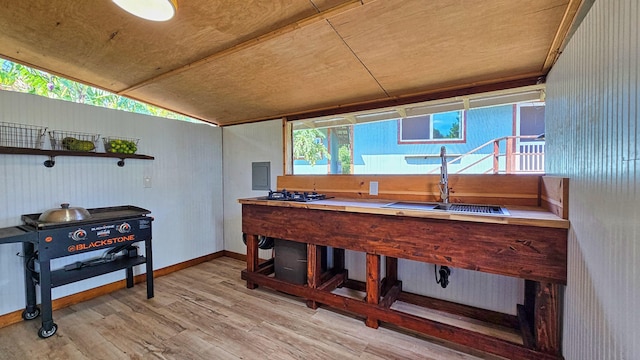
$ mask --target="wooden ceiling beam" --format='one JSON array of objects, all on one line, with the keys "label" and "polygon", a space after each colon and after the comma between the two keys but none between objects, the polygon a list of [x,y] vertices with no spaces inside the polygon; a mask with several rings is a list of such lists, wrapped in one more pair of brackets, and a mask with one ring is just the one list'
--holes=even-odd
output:
[{"label": "wooden ceiling beam", "polygon": [[559,27],[555,35],[542,69],[543,73],[548,73],[548,72],[557,60],[567,40],[567,36],[573,24],[577,17],[578,12],[585,0],[569,0],[568,4]]},{"label": "wooden ceiling beam", "polygon": [[512,79],[502,79],[502,81],[479,84],[469,84],[465,86],[453,88],[436,90],[429,92],[377,100],[369,102],[352,104],[336,107],[314,110],[292,114],[286,114],[287,120],[290,121],[334,115],[363,111],[429,101],[465,96],[487,92],[509,89],[543,83],[544,81],[544,74],[531,74],[524,77]]},{"label": "wooden ceiling beam", "polygon": [[301,20],[272,31],[266,34],[246,41],[178,68],[166,72],[150,78],[117,92],[120,95],[125,95],[130,92],[155,82],[181,73],[199,66],[201,66],[225,56],[250,48],[256,45],[318,22],[358,7],[364,5],[363,1],[359,0],[349,0],[349,1]]}]

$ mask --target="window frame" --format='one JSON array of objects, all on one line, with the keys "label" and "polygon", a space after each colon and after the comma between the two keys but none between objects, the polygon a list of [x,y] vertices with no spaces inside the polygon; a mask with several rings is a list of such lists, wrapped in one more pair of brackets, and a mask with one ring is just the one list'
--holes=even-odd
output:
[{"label": "window frame", "polygon": [[[516,136],[531,136],[540,135],[544,134],[544,129],[542,134],[535,134],[525,135],[521,134],[522,126],[521,118],[522,120],[521,111],[522,108],[541,107],[546,108],[546,103],[541,101],[534,102],[526,102],[522,103],[514,104],[514,129],[513,134]],[[534,139],[526,139],[518,138],[518,143],[523,142],[527,143],[540,142],[540,140]]]},{"label": "window frame", "polygon": [[[402,145],[427,144],[447,144],[464,143],[466,142],[467,128],[467,110],[458,110],[461,114],[461,121],[462,123],[460,129],[462,133],[460,138],[456,139],[445,138],[435,139],[406,140],[402,139],[402,121],[406,118],[399,118],[397,121],[397,144]],[[436,114],[429,114],[428,117],[429,118],[430,134],[431,136],[433,133],[433,125],[432,116]]]},{"label": "window frame", "polygon": [[[402,148],[406,145],[413,145],[424,144],[428,145],[453,144],[464,144],[469,141],[468,130],[468,111],[473,109],[534,101],[544,102],[545,84],[537,84],[514,88],[496,89],[469,94],[465,93],[458,96],[452,96],[449,92],[447,96],[437,97],[430,96],[422,101],[410,102],[402,102],[396,105],[379,107],[372,105],[353,107],[349,111],[341,112],[337,109],[296,114],[282,118],[283,126],[283,162],[285,175],[297,175],[306,176],[306,174],[294,174],[293,145],[294,147],[293,134],[294,129],[329,128],[342,125],[356,125],[364,123],[389,120],[396,121],[397,128],[395,136],[391,135],[392,130],[388,127],[387,132],[390,136],[387,140],[390,145],[396,137],[396,145]],[[417,141],[402,141],[401,136],[399,118],[416,115],[445,113],[452,111],[463,111],[461,130],[461,139],[440,139]],[[352,167],[355,167],[355,159],[352,154]],[[351,146],[351,152],[355,154],[356,149]],[[471,134],[471,139],[475,139],[475,134]]]}]

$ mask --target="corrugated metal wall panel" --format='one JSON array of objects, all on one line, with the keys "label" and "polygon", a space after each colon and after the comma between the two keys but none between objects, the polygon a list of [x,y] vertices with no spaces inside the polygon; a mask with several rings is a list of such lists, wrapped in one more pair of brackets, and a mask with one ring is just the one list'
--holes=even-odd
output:
[{"label": "corrugated metal wall panel", "polygon": [[[0,227],[20,225],[20,214],[40,212],[66,202],[87,208],[123,205],[129,204],[150,209],[154,218],[154,268],[160,268],[223,250],[222,223],[222,129],[206,125],[189,123],[43,98],[31,95],[0,91],[0,121],[47,126],[52,129],[65,130],[140,138],[139,153],[155,156],[154,161],[128,160],[123,168],[116,166],[117,159],[85,157],[58,157],[53,168],[43,167],[44,156],[0,155]],[[21,251],[21,245],[0,245],[0,315],[25,307],[21,258],[15,255]],[[124,278],[122,271],[53,289],[54,299]],[[72,256],[52,261],[53,268],[77,260]],[[146,175],[152,178],[152,188],[144,188],[143,179]],[[102,255],[98,253],[78,255],[78,259]]]},{"label": "corrugated metal wall panel", "polygon": [[566,359],[640,359],[640,313],[637,308],[640,303],[640,215],[639,209],[640,159],[638,107],[640,85],[639,32],[640,6],[636,0],[602,1],[595,3],[548,77],[546,126],[547,150],[547,173],[570,177],[570,222],[568,284],[564,295],[563,352]]}]

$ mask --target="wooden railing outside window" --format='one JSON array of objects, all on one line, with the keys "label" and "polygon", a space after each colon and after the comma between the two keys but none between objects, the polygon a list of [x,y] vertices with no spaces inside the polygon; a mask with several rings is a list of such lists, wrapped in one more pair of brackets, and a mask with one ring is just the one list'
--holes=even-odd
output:
[{"label": "wooden railing outside window", "polygon": [[[449,167],[456,170],[449,172],[457,174],[471,173],[469,170],[473,168],[473,173],[496,174],[519,174],[523,173],[534,174],[544,174],[545,145],[544,141],[534,141],[538,136],[507,136],[491,140],[476,148],[464,154],[448,160],[448,164],[454,164],[461,163],[462,160],[473,155],[475,157],[472,162],[466,164],[462,167]],[[478,171],[478,166],[482,164],[493,164],[487,166],[486,170]],[[482,155],[482,150],[493,146],[493,151]],[[440,172],[440,167],[436,167],[427,173],[432,174]]]}]

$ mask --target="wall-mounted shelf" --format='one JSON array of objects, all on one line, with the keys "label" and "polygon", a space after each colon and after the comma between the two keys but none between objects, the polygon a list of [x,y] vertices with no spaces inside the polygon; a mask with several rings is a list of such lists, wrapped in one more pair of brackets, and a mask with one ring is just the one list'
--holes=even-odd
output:
[{"label": "wall-mounted shelf", "polygon": [[137,154],[110,153],[90,152],[67,151],[55,150],[46,150],[26,148],[0,147],[0,154],[27,155],[42,155],[50,158],[43,163],[47,167],[53,167],[55,164],[55,157],[60,156],[73,156],[96,157],[103,157],[120,159],[117,164],[120,167],[124,166],[125,159],[153,160],[156,159],[152,156]]}]

